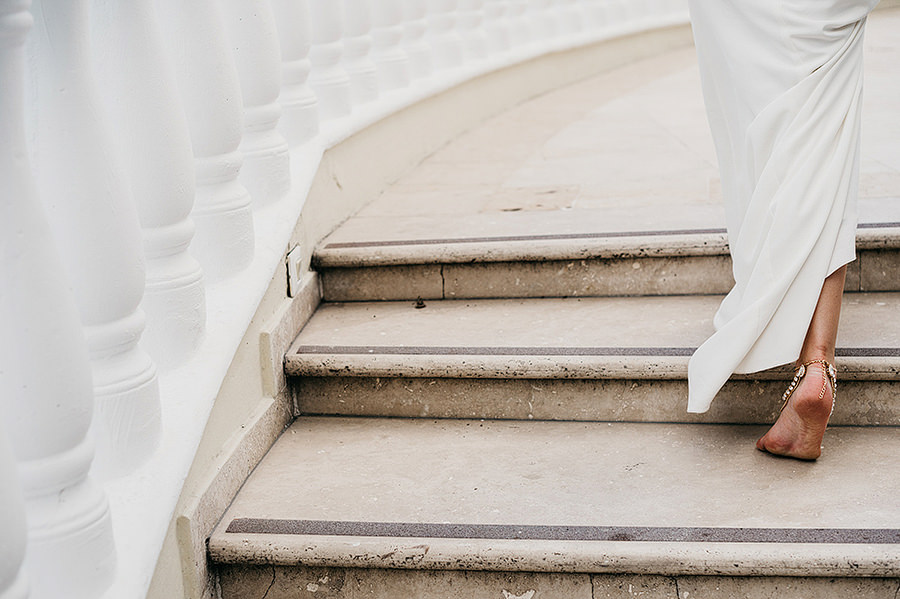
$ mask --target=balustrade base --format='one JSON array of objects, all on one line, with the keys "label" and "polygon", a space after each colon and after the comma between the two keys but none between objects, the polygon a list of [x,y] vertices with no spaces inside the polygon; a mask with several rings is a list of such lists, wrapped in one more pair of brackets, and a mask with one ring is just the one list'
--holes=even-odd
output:
[{"label": "balustrade base", "polygon": [[156,367],[144,352],[132,352],[133,355],[121,355],[109,359],[92,361],[95,384],[95,409],[92,433],[96,443],[96,456],[92,471],[103,481],[116,478],[134,470],[152,456],[158,446],[161,435],[161,408],[159,398],[159,387]]},{"label": "balustrade base", "polygon": [[291,183],[290,176],[290,155],[288,146],[283,139],[278,145],[260,150],[250,149],[252,143],[241,147],[244,154],[244,161],[240,176],[240,181],[248,191],[253,201],[254,206],[261,207],[281,199],[289,192]]},{"label": "balustrade base", "polygon": [[21,568],[16,578],[8,588],[4,591],[0,591],[0,599],[28,599],[29,595],[29,583],[24,568]]},{"label": "balustrade base", "polygon": [[281,100],[283,111],[279,124],[280,131],[292,147],[305,143],[314,137],[319,132],[318,121],[318,109],[316,97],[308,87],[303,87],[301,93],[289,94],[283,94]]},{"label": "balustrade base", "polygon": [[88,479],[81,483],[48,496],[30,498],[26,505],[29,524],[29,545],[26,553],[25,568],[31,579],[31,595],[36,598],[63,597],[67,599],[97,599],[113,581],[116,570],[116,554],[109,507],[104,494]]},{"label": "balustrade base", "polygon": [[148,280],[144,298],[141,305],[148,317],[148,325],[142,337],[144,346],[160,368],[169,368],[177,365],[191,354],[199,344],[204,332],[206,320],[205,288],[203,274],[195,260],[186,254],[182,254],[179,262],[183,262],[182,275],[172,276],[173,268],[166,268],[168,275],[165,279],[152,279],[152,269],[148,267]]}]

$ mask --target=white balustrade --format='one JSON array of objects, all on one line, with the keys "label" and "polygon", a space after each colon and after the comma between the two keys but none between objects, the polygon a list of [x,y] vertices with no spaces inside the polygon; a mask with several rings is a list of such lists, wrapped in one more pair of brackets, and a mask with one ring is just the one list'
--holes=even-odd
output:
[{"label": "white balustrade", "polygon": [[458,26],[463,43],[464,60],[468,62],[477,62],[487,57],[487,37],[485,31],[485,0],[459,0]]},{"label": "white balustrade", "polygon": [[401,0],[403,34],[402,39],[403,47],[409,61],[410,75],[412,79],[421,79],[429,76],[433,69],[431,49],[425,41],[425,37],[427,26],[427,4],[422,0]]},{"label": "white balustrade", "polygon": [[[29,0],[0,0],[0,141],[0,228],[18,228],[16,209],[30,203],[32,211],[37,200],[27,166],[23,115],[23,42],[33,20],[28,10]],[[28,581],[22,566],[26,547],[26,521],[24,500],[12,450],[5,427],[0,429],[0,528],[3,532],[3,540],[0,544],[0,596],[4,599],[25,599],[28,595]],[[0,350],[5,368],[0,370],[0,409],[4,409],[4,422],[7,427],[14,428],[6,409],[12,401],[16,404],[12,410],[19,411],[28,400],[3,372],[9,370],[8,357],[18,352],[18,342],[12,329],[18,317],[10,292],[16,293],[17,253],[25,249],[6,244],[22,236],[20,232],[3,231],[0,238],[6,242],[0,246]],[[78,333],[77,323],[70,323],[70,329]]]},{"label": "white balustrade", "polygon": [[269,0],[221,0],[224,11],[227,38],[234,53],[241,89],[244,112],[244,129],[240,147],[244,160],[239,179],[249,191],[255,205],[264,206],[285,197],[290,188],[290,157],[288,144],[278,127],[282,111],[279,99],[281,88],[281,53],[275,19]]},{"label": "white balustrade", "polygon": [[487,0],[485,7],[485,18],[484,25],[486,36],[487,52],[492,55],[503,54],[509,51],[511,46],[510,37],[510,24],[508,16],[509,3],[508,0]]},{"label": "white balustrade", "polygon": [[310,52],[312,67],[310,78],[310,84],[318,99],[320,119],[324,121],[348,115],[351,111],[350,80],[341,63],[343,48],[343,4],[336,0],[309,0],[312,32],[312,46]]},{"label": "white balustrade", "polygon": [[156,0],[168,54],[174,67],[181,104],[186,114],[193,151],[196,186],[192,215],[196,228],[191,250],[203,268],[206,279],[211,282],[219,281],[243,269],[250,264],[254,254],[254,227],[250,195],[238,179],[243,161],[239,148],[243,127],[243,113],[240,86],[234,59],[227,45],[221,8],[216,0]]},{"label": "white balustrade", "polygon": [[317,100],[308,83],[310,68],[309,52],[312,38],[308,0],[272,0],[272,7],[275,15],[281,51],[282,69],[282,86],[280,100],[283,112],[280,121],[280,127],[290,146],[301,144],[313,138],[318,132],[318,109]]},{"label": "white balustrade", "polygon": [[513,47],[521,47],[539,41],[548,37],[548,26],[546,22],[545,7],[548,0],[508,0],[508,16],[510,24],[511,43]]},{"label": "white balustrade", "polygon": [[92,49],[102,98],[118,155],[122,157],[141,222],[146,263],[146,290],[142,305],[148,317],[143,341],[157,365],[177,365],[197,346],[206,327],[205,294],[201,267],[188,250],[195,230],[190,214],[194,200],[193,155],[185,116],[178,99],[173,73],[165,56],[156,14],[151,0],[94,0],[92,18]]},{"label": "white balustrade", "polygon": [[560,15],[561,34],[569,37],[580,34],[584,29],[584,23],[585,17],[581,10],[578,0],[555,0],[557,13]]},{"label": "white balustrade", "polygon": [[342,0],[344,19],[343,65],[350,82],[350,97],[353,105],[365,104],[377,98],[379,94],[379,85],[377,69],[371,55],[373,42],[372,27],[371,0]]},{"label": "white balustrade", "polygon": [[[29,592],[28,578],[23,565],[26,547],[26,519],[24,501],[14,458],[6,437],[6,431],[0,427],[0,528],[3,532],[3,539],[0,543],[0,599],[27,599]],[[4,11],[12,3],[0,1],[0,21],[4,19]],[[0,23],[0,36],[3,36],[4,25]],[[4,76],[0,74],[0,81]]]},{"label": "white balustrade", "polygon": [[427,0],[428,5],[427,30],[428,42],[432,47],[434,69],[446,69],[461,66],[463,59],[462,39],[456,29],[456,18],[457,0]]},{"label": "white balustrade", "polygon": [[[0,276],[4,288],[0,296],[0,358],[4,367],[0,379],[0,409],[17,462],[25,498],[28,529],[27,565],[34,599],[64,597],[95,599],[110,583],[115,570],[115,554],[108,504],[104,495],[88,476],[93,456],[93,445],[88,437],[93,407],[91,372],[75,302],[65,283],[66,276],[56,253],[56,246],[22,167],[27,164],[21,153],[16,157],[20,164],[10,170],[7,158],[0,159],[3,183],[4,218],[0,219],[0,238],[4,239]],[[59,360],[48,360],[48,350],[59,356]]]},{"label": "white balustrade", "polygon": [[648,15],[648,0],[631,0],[626,2],[622,2],[625,6],[628,15],[626,18],[629,22],[629,26],[635,23],[641,23]]},{"label": "white balustrade", "polygon": [[[31,581],[31,598],[40,599],[58,598],[94,599],[110,584],[115,570],[115,554],[109,510],[105,496],[88,476],[94,449],[88,437],[94,405],[91,372],[78,310],[38,198],[29,166],[24,125],[22,44],[31,22],[27,0],[0,0],[0,241],[0,388],[0,409],[3,413],[0,446],[0,515],[4,522],[0,550],[0,594],[6,599],[22,599],[29,593],[21,572],[23,526],[27,523],[26,571]],[[67,37],[86,34],[85,4],[67,0],[64,6],[35,3],[35,15],[53,9],[55,18],[40,19],[34,33],[59,46],[63,54],[74,49]],[[51,76],[41,84],[71,84],[70,102],[81,104],[81,62],[85,58],[86,48],[51,66],[45,54],[32,55],[32,65],[41,68],[74,68],[68,81]],[[60,175],[67,175],[85,164],[75,158]],[[15,458],[18,473],[10,472],[9,450]],[[90,154],[90,136],[77,149]],[[54,201],[69,204],[71,197],[53,196]],[[47,120],[56,120],[61,114],[46,114]],[[86,236],[95,232],[89,227],[82,232]]]},{"label": "white balustrade", "polygon": [[372,7],[373,40],[372,57],[376,65],[380,89],[387,91],[408,86],[411,80],[409,60],[402,46],[403,29],[402,24],[402,9],[401,0],[377,0]]},{"label": "white balustrade", "polygon": [[609,19],[607,5],[607,0],[588,0],[585,7],[589,29],[597,36],[602,36],[605,31],[609,28]]},{"label": "white balustrade", "polygon": [[630,17],[628,10],[629,0],[603,0],[606,16],[608,29],[613,32],[627,26],[627,22]]},{"label": "white balustrade", "polygon": [[96,406],[93,434],[97,444],[97,470],[104,476],[117,476],[132,470],[150,456],[158,444],[160,432],[160,408],[156,366],[138,344],[146,321],[140,306],[145,284],[140,228],[137,211],[109,135],[90,62],[88,0],[34,0],[35,29],[26,46],[30,54],[31,79],[26,89],[30,91],[32,149],[39,195],[47,211],[50,227],[61,251],[64,268],[72,284],[84,329],[90,356]]}]

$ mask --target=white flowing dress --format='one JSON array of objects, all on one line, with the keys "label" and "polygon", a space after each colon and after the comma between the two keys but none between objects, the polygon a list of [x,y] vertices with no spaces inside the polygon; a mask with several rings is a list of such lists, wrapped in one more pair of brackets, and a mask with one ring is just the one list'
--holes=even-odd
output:
[{"label": "white flowing dress", "polygon": [[860,114],[862,87],[862,44],[866,18],[879,0],[690,0],[691,17],[706,107],[718,157],[735,285],[719,307],[714,319],[715,333],[696,350],[689,363],[689,412],[705,412],[730,374],[755,372],[797,360],[825,277],[855,258],[856,194],[858,182]]}]

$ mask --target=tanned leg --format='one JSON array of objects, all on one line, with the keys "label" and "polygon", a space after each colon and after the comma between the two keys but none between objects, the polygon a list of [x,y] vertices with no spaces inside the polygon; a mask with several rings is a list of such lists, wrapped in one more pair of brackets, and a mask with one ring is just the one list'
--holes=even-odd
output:
[{"label": "tanned leg", "polygon": [[[823,383],[824,369],[820,363],[808,365],[806,374],[797,386],[775,424],[756,444],[758,449],[779,455],[814,461],[821,453],[821,445],[832,407],[834,391],[829,381],[824,397],[819,398]],[[846,272],[846,266],[837,270],[825,279],[819,299],[800,354],[798,365],[814,360],[825,360],[833,364],[843,288]]]}]

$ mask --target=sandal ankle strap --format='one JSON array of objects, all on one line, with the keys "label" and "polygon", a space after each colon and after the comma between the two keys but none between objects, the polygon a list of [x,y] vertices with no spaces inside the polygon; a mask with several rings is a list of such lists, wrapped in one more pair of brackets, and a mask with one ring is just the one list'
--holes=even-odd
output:
[{"label": "sandal ankle strap", "polygon": [[789,399],[799,383],[806,374],[808,365],[819,364],[823,366],[823,385],[819,395],[819,400],[823,399],[826,391],[828,382],[831,382],[833,400],[832,409],[836,398],[837,380],[837,373],[834,365],[823,359],[816,359],[802,363],[797,370],[789,386],[783,395],[782,402],[781,411],[783,411],[787,404]]}]

